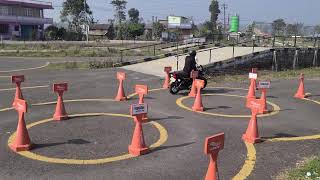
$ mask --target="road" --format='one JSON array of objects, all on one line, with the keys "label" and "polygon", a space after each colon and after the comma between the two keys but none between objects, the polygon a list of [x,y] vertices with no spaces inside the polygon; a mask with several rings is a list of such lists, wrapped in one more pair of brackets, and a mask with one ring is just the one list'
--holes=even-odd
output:
[{"label": "road", "polygon": [[[153,75],[160,77],[164,77],[164,67],[169,66],[173,67],[173,70],[177,70],[177,57],[169,57],[161,59],[160,59],[140,64],[129,65],[122,68],[129,70],[139,72],[146,74]],[[217,62],[226,60],[232,58],[233,54],[233,48],[231,47],[227,47],[218,49],[212,51],[212,57],[211,62]],[[210,54],[209,50],[204,52],[201,52],[197,54],[198,60],[198,64],[203,65],[209,64]],[[241,56],[249,54],[251,54],[253,49],[252,47],[236,47],[235,50],[235,57],[237,56]],[[179,61],[178,70],[182,70],[183,69],[185,56],[179,56]],[[257,47],[256,49],[255,47],[255,52],[263,51],[269,49],[267,48]]]}]

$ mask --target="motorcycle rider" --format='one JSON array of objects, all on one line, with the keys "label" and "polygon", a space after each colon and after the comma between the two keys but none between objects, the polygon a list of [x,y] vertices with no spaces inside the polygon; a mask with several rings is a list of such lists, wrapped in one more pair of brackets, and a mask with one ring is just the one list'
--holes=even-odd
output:
[{"label": "motorcycle rider", "polygon": [[196,58],[197,52],[194,50],[190,50],[189,53],[189,57],[188,55],[185,59],[185,63],[182,74],[183,76],[184,77],[189,78],[191,73],[194,69],[195,72],[197,70],[196,65],[197,65]]}]

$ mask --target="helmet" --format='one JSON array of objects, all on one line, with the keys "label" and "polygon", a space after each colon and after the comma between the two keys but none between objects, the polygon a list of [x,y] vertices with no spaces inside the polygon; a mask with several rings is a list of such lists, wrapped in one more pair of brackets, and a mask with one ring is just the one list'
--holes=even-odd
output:
[{"label": "helmet", "polygon": [[194,50],[189,50],[189,55],[192,56],[196,56],[197,54],[198,53]]}]

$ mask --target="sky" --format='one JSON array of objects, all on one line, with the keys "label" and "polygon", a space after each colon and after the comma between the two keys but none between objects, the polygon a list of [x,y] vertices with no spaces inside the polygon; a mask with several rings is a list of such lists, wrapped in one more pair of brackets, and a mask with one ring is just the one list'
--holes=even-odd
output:
[{"label": "sky", "polygon": [[[320,14],[318,9],[320,6],[320,0],[219,0],[220,4],[227,3],[227,8],[226,13],[232,15],[238,14],[240,17],[240,23],[244,25],[256,21],[271,22],[278,18],[282,18],[289,23],[294,23],[298,22],[307,25],[313,25],[320,24]],[[134,8],[138,9],[140,11],[140,15],[146,22],[151,21],[152,16],[158,16],[159,19],[163,19],[168,15],[174,15],[192,17],[197,24],[209,20],[210,16],[208,9],[211,0],[128,0],[127,9]],[[112,5],[110,4],[111,0],[87,0],[90,7],[96,20],[99,20],[100,23],[106,23],[108,18],[109,19],[113,18],[114,11]],[[55,22],[59,22],[59,18],[62,7],[63,0],[51,0],[55,9],[45,11],[47,17],[53,17]],[[223,15],[222,13],[218,19],[223,20]]]}]

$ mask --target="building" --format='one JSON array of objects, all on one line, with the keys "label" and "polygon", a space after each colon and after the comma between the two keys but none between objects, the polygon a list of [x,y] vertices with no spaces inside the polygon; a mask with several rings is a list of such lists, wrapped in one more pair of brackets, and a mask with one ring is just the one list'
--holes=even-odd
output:
[{"label": "building", "polygon": [[44,24],[53,24],[53,18],[44,18],[44,9],[53,9],[52,3],[38,0],[0,0],[0,35],[2,39],[11,40],[39,40],[43,38],[44,34]]},{"label": "building", "polygon": [[107,35],[108,31],[108,30],[110,26],[109,24],[91,24],[89,27],[89,31],[88,33],[90,37],[90,39],[105,39]]},{"label": "building", "polygon": [[[158,22],[163,25],[163,26],[165,30],[162,34],[162,40],[167,41],[175,41],[179,40],[179,41],[192,38],[193,37],[192,30],[193,21],[190,19],[186,17],[180,16],[168,16],[167,19],[160,19],[156,22]],[[146,27],[146,31],[149,32],[153,30],[152,25],[153,24],[147,24]]]}]

